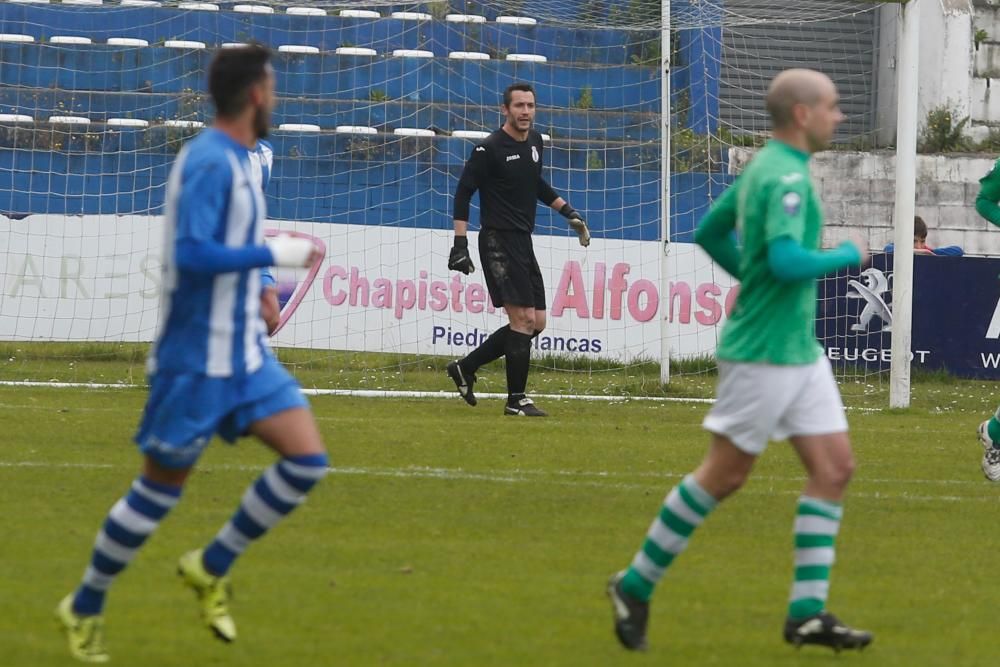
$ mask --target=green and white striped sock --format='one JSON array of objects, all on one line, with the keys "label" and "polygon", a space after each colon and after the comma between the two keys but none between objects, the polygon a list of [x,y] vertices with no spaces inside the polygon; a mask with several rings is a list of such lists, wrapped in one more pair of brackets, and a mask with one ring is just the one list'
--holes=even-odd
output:
[{"label": "green and white striped sock", "polygon": [[828,594],[830,572],[835,560],[835,540],[843,513],[840,503],[805,496],[801,496],[799,500],[795,522],[795,574],[791,594],[788,614],[790,618],[799,619],[810,617],[824,610]]},{"label": "green and white striped sock", "polygon": [[658,517],[653,521],[641,550],[636,554],[621,583],[622,590],[628,595],[648,602],[657,583],[663,576],[668,566],[686,547],[690,536],[719,502],[696,482],[689,474],[684,480],[669,493]]},{"label": "green and white striped sock", "polygon": [[1000,409],[999,407],[990,419],[988,425],[988,434],[993,443],[1000,443]]}]

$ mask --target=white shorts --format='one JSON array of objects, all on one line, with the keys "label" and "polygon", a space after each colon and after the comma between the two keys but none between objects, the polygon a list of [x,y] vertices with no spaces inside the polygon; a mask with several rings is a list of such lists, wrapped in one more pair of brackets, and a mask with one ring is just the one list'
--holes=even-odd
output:
[{"label": "white shorts", "polygon": [[703,427],[710,432],[727,437],[740,449],[750,454],[759,455],[765,450],[769,440],[782,440],[794,436],[818,435],[847,432],[848,426],[840,394],[828,359],[824,356],[812,364],[787,366],[757,363],[718,362],[720,374],[717,392],[717,400],[703,422]]}]

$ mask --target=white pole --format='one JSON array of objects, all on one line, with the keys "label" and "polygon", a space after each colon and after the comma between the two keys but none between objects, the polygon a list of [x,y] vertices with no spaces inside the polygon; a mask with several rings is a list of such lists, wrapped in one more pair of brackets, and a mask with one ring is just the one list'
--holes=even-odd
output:
[{"label": "white pole", "polygon": [[899,8],[900,16],[896,65],[897,69],[897,114],[896,181],[894,224],[894,259],[892,301],[891,365],[890,370],[890,408],[904,408],[910,405],[910,376],[913,268],[913,223],[915,203],[918,102],[919,18],[919,0],[910,0]]},{"label": "white pole", "polygon": [[671,14],[669,1],[665,0],[661,3],[661,181],[661,251],[659,267],[660,287],[659,305],[660,321],[660,384],[669,384],[670,378],[669,270],[668,265],[670,241],[670,192],[671,106],[670,91],[671,49],[670,30]]}]

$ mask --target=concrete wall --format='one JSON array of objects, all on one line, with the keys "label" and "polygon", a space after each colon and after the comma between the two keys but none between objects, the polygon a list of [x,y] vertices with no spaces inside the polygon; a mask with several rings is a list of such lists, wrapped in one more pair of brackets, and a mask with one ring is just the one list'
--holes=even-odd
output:
[{"label": "concrete wall", "polygon": [[[991,98],[991,77],[1000,74],[1000,68],[994,68],[992,62],[1000,63],[1000,42],[994,44],[989,40],[976,49],[973,37],[975,29],[984,28],[994,39],[1000,39],[1000,16],[987,0],[920,0],[920,38],[918,122],[922,128],[930,111],[943,105],[952,109],[958,119],[970,117],[967,134],[978,140],[986,136],[991,126],[1000,124],[1000,90]],[[880,8],[879,62],[876,77],[879,105],[879,140],[888,143],[894,142],[896,123],[896,58],[901,4],[887,4]]]},{"label": "concrete wall", "polygon": [[[826,219],[824,245],[829,247],[847,238],[851,229],[863,230],[875,250],[892,241],[895,186],[895,157],[893,153],[830,152],[815,155],[812,166],[813,178],[824,204]],[[1000,231],[978,216],[973,206],[979,190],[978,180],[992,169],[994,158],[980,156],[918,156],[916,210],[929,227],[928,243],[932,246],[960,245],[968,254],[1000,256]],[[730,154],[732,169],[740,172],[753,154],[748,149],[733,149]]]}]

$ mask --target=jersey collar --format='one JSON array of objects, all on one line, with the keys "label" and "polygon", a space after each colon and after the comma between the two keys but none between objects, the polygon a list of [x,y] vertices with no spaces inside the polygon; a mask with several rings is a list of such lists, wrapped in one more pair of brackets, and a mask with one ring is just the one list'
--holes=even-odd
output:
[{"label": "jersey collar", "polygon": [[804,162],[808,162],[811,157],[809,153],[802,151],[779,139],[772,138],[768,140],[768,145],[774,146],[789,155],[799,158]]}]

